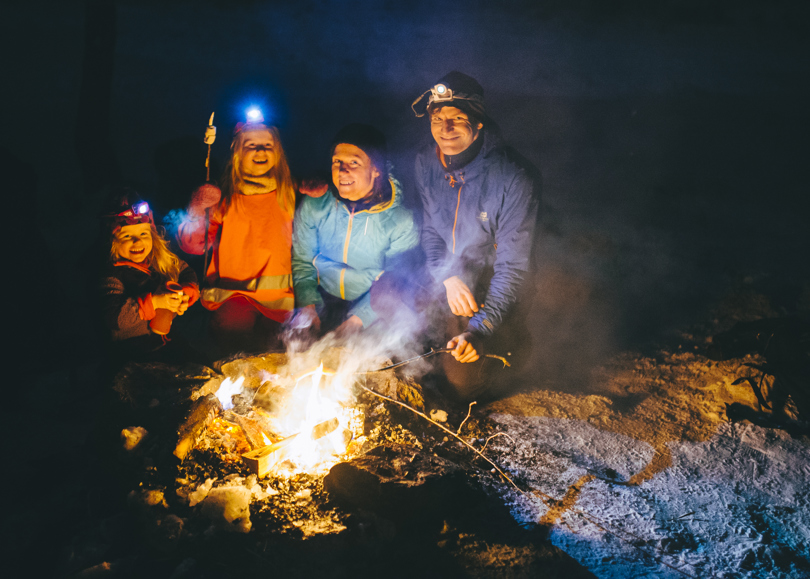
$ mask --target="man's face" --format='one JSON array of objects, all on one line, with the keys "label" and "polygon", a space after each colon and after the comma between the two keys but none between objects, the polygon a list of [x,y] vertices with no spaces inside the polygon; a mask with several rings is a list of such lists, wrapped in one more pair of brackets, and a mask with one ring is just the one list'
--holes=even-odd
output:
[{"label": "man's face", "polygon": [[276,141],[272,134],[267,130],[256,130],[246,133],[241,152],[241,170],[244,175],[257,177],[265,174],[273,168],[277,161]]},{"label": "man's face", "polygon": [[483,123],[472,124],[466,113],[457,108],[450,106],[444,106],[433,111],[430,118],[431,124],[431,132],[441,151],[446,155],[456,155],[467,149],[475,140],[483,127]]},{"label": "man's face", "polygon": [[332,158],[332,176],[333,182],[342,198],[352,201],[358,201],[368,196],[373,190],[375,179],[380,177],[380,173],[366,153],[355,145],[341,143],[336,146]]}]

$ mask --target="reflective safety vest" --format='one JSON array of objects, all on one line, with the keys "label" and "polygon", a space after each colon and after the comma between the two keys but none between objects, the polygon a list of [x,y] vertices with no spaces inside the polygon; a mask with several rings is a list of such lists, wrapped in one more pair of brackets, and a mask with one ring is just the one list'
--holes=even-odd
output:
[{"label": "reflective safety vest", "polygon": [[[216,310],[227,300],[240,295],[245,296],[266,317],[282,322],[294,307],[291,260],[292,218],[280,208],[274,192],[254,195],[234,194],[229,207],[224,212],[221,206],[211,210],[208,231],[208,245],[214,249],[206,275],[206,285],[201,292],[201,303],[207,309]],[[205,242],[203,219],[182,224],[178,232],[178,241],[185,252],[203,254]]]}]

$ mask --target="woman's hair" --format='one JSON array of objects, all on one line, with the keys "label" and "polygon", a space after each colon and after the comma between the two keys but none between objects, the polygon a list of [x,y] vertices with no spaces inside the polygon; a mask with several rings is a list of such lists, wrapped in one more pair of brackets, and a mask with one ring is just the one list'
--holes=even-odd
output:
[{"label": "woman's hair", "polygon": [[[153,245],[150,253],[147,257],[144,264],[148,266],[151,270],[157,272],[168,280],[177,282],[180,272],[180,260],[169,248],[168,243],[157,229],[154,224],[150,224]],[[119,253],[120,243],[115,231],[112,235],[110,258],[113,263],[119,260]]]},{"label": "woman's hair", "polygon": [[275,179],[277,189],[277,200],[282,210],[290,216],[294,214],[295,204],[295,189],[286,157],[281,141],[278,129],[274,126],[257,124],[241,130],[234,136],[231,145],[231,156],[221,178],[221,188],[223,192],[222,208],[227,209],[230,205],[233,193],[239,191],[245,180],[241,173],[242,149],[248,132],[259,130],[268,130],[274,138],[276,146],[277,161],[269,173],[270,177]]},{"label": "woman's hair", "polygon": [[389,178],[388,172],[386,168],[381,168],[374,165],[379,173],[379,177],[375,179],[374,185],[370,194],[365,201],[371,207],[390,200],[393,194],[392,187]]}]

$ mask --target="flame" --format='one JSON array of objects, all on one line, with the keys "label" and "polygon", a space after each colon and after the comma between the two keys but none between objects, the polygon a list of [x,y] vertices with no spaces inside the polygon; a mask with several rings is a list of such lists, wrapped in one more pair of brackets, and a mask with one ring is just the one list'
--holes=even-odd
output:
[{"label": "flame", "polygon": [[243,375],[233,382],[229,377],[222,382],[216,394],[224,410],[228,410],[233,408],[232,396],[242,393],[242,387],[245,379]]},{"label": "flame", "polygon": [[268,438],[264,432],[261,432],[262,438],[265,445],[269,445],[272,444],[272,441]]},{"label": "flame", "polygon": [[[296,471],[315,473],[329,468],[338,461],[338,456],[346,454],[347,442],[353,437],[345,435],[350,423],[352,398],[347,383],[333,372],[325,369],[322,362],[318,367],[297,377],[284,412],[279,418],[280,427],[279,432],[285,437],[295,436],[285,454],[287,462]],[[336,419],[338,426],[323,436],[323,423]],[[313,428],[319,437],[313,439]]]}]

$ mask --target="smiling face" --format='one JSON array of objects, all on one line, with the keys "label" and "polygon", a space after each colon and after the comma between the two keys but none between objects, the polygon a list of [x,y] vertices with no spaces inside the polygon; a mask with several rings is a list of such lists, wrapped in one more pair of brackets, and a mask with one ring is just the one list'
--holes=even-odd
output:
[{"label": "smiling face", "polygon": [[431,114],[431,132],[441,151],[446,155],[456,155],[467,149],[475,140],[483,127],[483,123],[472,124],[467,114],[459,109],[451,106],[446,106],[435,109]]},{"label": "smiling face", "polygon": [[332,176],[333,182],[342,198],[352,201],[357,201],[365,198],[372,193],[376,179],[380,177],[380,173],[363,150],[354,145],[342,143],[335,146],[332,158]]},{"label": "smiling face", "polygon": [[275,165],[278,159],[277,144],[273,135],[266,129],[258,129],[245,133],[241,149],[241,162],[240,167],[243,175],[257,177],[268,173]]},{"label": "smiling face", "polygon": [[141,224],[125,225],[115,234],[118,257],[123,260],[127,260],[137,263],[141,263],[145,261],[152,251],[153,245],[151,226],[149,223],[139,223]]}]

